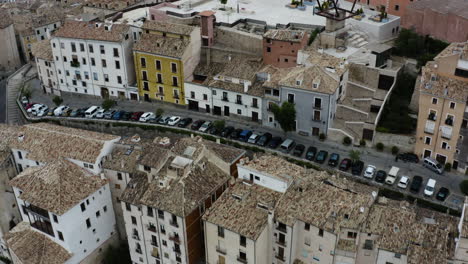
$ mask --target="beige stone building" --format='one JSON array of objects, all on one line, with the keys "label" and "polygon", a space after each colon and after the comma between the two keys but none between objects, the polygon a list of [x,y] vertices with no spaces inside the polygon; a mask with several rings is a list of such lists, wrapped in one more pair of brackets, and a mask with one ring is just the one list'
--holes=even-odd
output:
[{"label": "beige stone building", "polygon": [[9,71],[17,69],[21,64],[16,40],[15,35],[13,23],[4,12],[0,12],[0,71]]},{"label": "beige stone building", "polygon": [[468,42],[463,43],[452,43],[422,69],[422,75],[419,89],[420,93],[419,102],[419,110],[416,139],[415,153],[423,157],[430,157],[437,160],[441,164],[448,163],[452,164],[453,168],[465,172],[468,168],[467,151],[468,153],[467,135],[468,137],[467,129],[468,111],[467,105],[468,97]]}]

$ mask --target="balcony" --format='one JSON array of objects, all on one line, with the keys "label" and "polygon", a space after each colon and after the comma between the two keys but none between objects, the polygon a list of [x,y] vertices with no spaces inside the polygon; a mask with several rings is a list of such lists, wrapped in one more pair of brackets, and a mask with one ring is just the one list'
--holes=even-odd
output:
[{"label": "balcony", "polygon": [[172,248],[175,253],[177,254],[181,254],[181,252],[180,247],[174,247]]},{"label": "balcony", "polygon": [[452,136],[452,127],[450,126],[442,126],[440,127],[441,133],[441,137],[446,139],[450,140]]},{"label": "balcony", "polygon": [[448,118],[445,120],[445,124],[449,126],[453,126],[453,118]]},{"label": "balcony", "polygon": [[170,240],[178,244],[180,244],[180,239],[179,235],[173,234],[169,236],[169,240]]},{"label": "balcony", "polygon": [[425,127],[424,132],[430,134],[434,134],[435,126],[435,122],[428,120],[427,119]]},{"label": "balcony", "polygon": [[70,64],[71,67],[75,67],[76,68],[80,67],[80,63],[77,61],[71,61]]},{"label": "balcony", "polygon": [[179,99],[179,97],[180,99],[179,94],[174,94],[173,97],[175,99]]},{"label": "balcony", "polygon": [[153,257],[157,259],[160,259],[159,252],[157,248],[153,248],[151,255]]},{"label": "balcony", "polygon": [[430,113],[428,116],[428,120],[435,121],[436,121],[436,114],[434,113]]},{"label": "balcony", "polygon": [[312,121],[315,122],[320,122],[323,121],[319,118],[312,118]]},{"label": "balcony", "polygon": [[48,211],[41,208],[35,206],[31,204],[32,205],[26,206],[23,205],[23,208],[29,212],[40,217],[40,218],[44,218],[48,220],[50,219],[49,216]]},{"label": "balcony", "polygon": [[142,254],[142,252],[141,248],[136,248],[135,251],[136,253],[141,254]]},{"label": "balcony", "polygon": [[279,245],[280,245],[284,247],[286,247],[286,241],[284,240],[277,239],[275,242]]},{"label": "balcony", "polygon": [[222,97],[222,101],[229,102],[228,98],[226,97]]},{"label": "balcony", "polygon": [[220,253],[221,254],[226,255],[226,249],[222,249],[221,247],[217,246],[216,247],[216,252]]},{"label": "balcony", "polygon": [[236,104],[242,105],[242,101],[240,100],[236,100]]},{"label": "balcony", "polygon": [[284,256],[276,255],[275,253],[275,258],[281,261],[285,261],[285,257]]},{"label": "balcony", "polygon": [[238,255],[237,260],[238,262],[245,263],[245,264],[248,263],[246,258],[239,256]]},{"label": "balcony", "polygon": [[258,104],[254,103],[256,104],[252,103],[251,106],[253,108],[258,108]]},{"label": "balcony", "polygon": [[283,232],[283,233],[287,233],[287,229],[285,225],[278,225],[276,228],[277,230]]},{"label": "balcony", "polygon": [[158,96],[165,96],[164,92],[159,92],[155,94]]},{"label": "balcony", "polygon": [[53,237],[54,237],[54,232],[51,223],[48,221],[36,221],[33,223],[31,223],[31,226],[36,229]]},{"label": "balcony", "polygon": [[172,220],[168,223],[171,223],[169,224],[175,227],[178,228],[179,226],[177,222],[178,221],[174,221]]},{"label": "balcony", "polygon": [[320,105],[315,105],[314,104],[313,109],[318,110],[322,110],[322,106]]},{"label": "balcony", "polygon": [[155,247],[158,247],[157,241],[151,241],[150,244]]},{"label": "balcony", "polygon": [[157,232],[156,229],[157,228],[153,225],[149,225],[148,228],[149,231],[153,232]]}]

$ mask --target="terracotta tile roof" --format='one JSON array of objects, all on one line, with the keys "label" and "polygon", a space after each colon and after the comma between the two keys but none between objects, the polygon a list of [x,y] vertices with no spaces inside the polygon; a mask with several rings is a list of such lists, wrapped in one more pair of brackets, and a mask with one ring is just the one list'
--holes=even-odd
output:
[{"label": "terracotta tile roof", "polygon": [[137,165],[140,158],[143,154],[143,150],[139,147],[131,147],[125,146],[118,144],[116,144],[109,157],[108,156],[102,165],[103,168],[115,171],[131,173],[135,173],[137,170]]},{"label": "terracotta tile roof", "polygon": [[164,22],[160,21],[150,20],[146,20],[143,24],[142,29],[148,30],[152,30],[160,32],[172,33],[182,35],[190,35],[195,28],[196,27],[181,24]]},{"label": "terracotta tile roof", "polygon": [[135,44],[133,50],[137,52],[139,51],[154,54],[161,55],[178,58],[182,57],[190,43],[190,41],[186,39],[173,38],[167,37],[159,36],[155,34],[143,34],[142,38]]},{"label": "terracotta tile roof", "polygon": [[[211,151],[216,157],[229,164],[233,163],[243,155],[246,154],[244,150],[239,149],[229,146],[202,139],[201,137],[196,137],[192,138],[186,137],[181,139],[172,147],[171,151],[177,155],[183,156],[192,159],[197,160],[203,156],[206,150]],[[187,155],[189,148],[193,150],[193,154]]]},{"label": "terracotta tile roof", "polygon": [[468,99],[468,78],[463,78],[452,75],[443,74],[438,72],[435,66],[437,62],[431,61],[426,64],[426,66],[422,67],[420,91],[422,93],[427,93],[435,96],[442,97],[450,98],[457,101],[466,102]]},{"label": "terracotta tile roof", "polygon": [[273,211],[282,194],[273,190],[256,185],[248,185],[238,180],[235,185],[226,190],[222,195],[204,214],[203,219],[208,222],[219,226],[253,240],[257,239],[266,227],[268,222],[268,214],[269,210]]},{"label": "terracotta tile roof", "polygon": [[[281,86],[284,86],[316,92],[321,93],[334,94],[339,86],[339,81],[332,77],[333,73],[329,73],[324,69],[318,66],[298,66],[293,68],[282,69],[279,71],[284,71],[288,72],[285,75],[280,73],[283,78],[277,83]],[[317,84],[317,88],[314,88],[314,84]]]},{"label": "terracotta tile roof", "polygon": [[29,223],[21,222],[4,236],[9,249],[18,257],[21,263],[34,264],[62,264],[67,262],[72,256],[69,252],[46,235],[32,229]]},{"label": "terracotta tile roof", "polygon": [[457,43],[452,43],[448,46],[435,57],[434,60],[438,60],[440,58],[454,55],[458,55],[462,58],[466,58],[464,59],[467,60],[466,55],[468,52],[468,40],[467,42]]},{"label": "terracotta tile roof", "polygon": [[5,12],[0,12],[0,29],[3,29],[11,25],[13,22],[10,18],[8,14]]},{"label": "terracotta tile roof", "polygon": [[[113,42],[121,42],[125,40],[125,36],[129,34],[130,26],[123,24],[103,24],[98,27],[97,28],[95,23],[91,23],[76,21],[66,21],[64,25],[59,28],[54,35],[54,37],[94,40]],[[111,30],[106,30],[104,26],[109,26]]]},{"label": "terracotta tile roof", "polygon": [[276,40],[294,42],[301,42],[304,36],[305,36],[305,32],[300,30],[287,30],[279,29],[281,30],[275,29],[271,29],[266,32],[263,36],[265,38]]},{"label": "terracotta tile roof", "polygon": [[24,135],[23,141],[17,140],[12,140],[9,147],[28,151],[27,158],[42,162],[53,161],[61,157],[78,160],[85,162],[94,163],[99,156],[105,144],[110,141],[115,141],[120,138],[117,136],[60,126],[43,123],[38,123],[19,127],[15,138],[17,139],[19,135]]},{"label": "terracotta tile roof", "polygon": [[131,180],[127,185],[126,189],[123,192],[120,197],[120,200],[127,203],[136,205],[140,204],[140,201],[143,196],[147,191],[150,185],[148,182],[148,177],[145,173],[139,172],[133,175]]},{"label": "terracotta tile roof", "polygon": [[315,65],[320,67],[324,69],[329,69],[334,71],[336,76],[340,76],[349,69],[349,64],[346,63],[341,59],[323,52],[319,52],[316,48],[308,45],[305,49],[298,51],[302,54],[307,58],[304,63],[306,66],[310,66]]},{"label": "terracotta tile roof", "polygon": [[59,215],[63,214],[103,186],[109,182],[97,176],[92,175],[70,161],[60,158],[41,166],[33,167],[28,168],[10,181],[11,186],[21,189],[23,192],[20,196],[20,198],[36,206]]},{"label": "terracotta tile roof", "polygon": [[53,61],[53,57],[52,50],[50,42],[50,40],[43,40],[32,44],[32,52],[35,57],[41,59],[49,61]]}]

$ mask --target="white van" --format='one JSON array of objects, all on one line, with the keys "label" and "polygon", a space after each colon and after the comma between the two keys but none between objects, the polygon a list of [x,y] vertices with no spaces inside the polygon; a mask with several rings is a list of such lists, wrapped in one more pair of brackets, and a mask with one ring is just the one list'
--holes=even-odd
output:
[{"label": "white van", "polygon": [[429,179],[424,190],[424,195],[427,196],[432,196],[434,192],[436,183],[436,180],[432,179]]},{"label": "white van", "polygon": [[92,106],[86,110],[85,113],[85,117],[88,118],[94,118],[99,110],[102,108],[98,106]]},{"label": "white van", "polygon": [[284,140],[282,144],[280,146],[281,151],[282,151],[287,153],[294,147],[295,143],[292,139],[288,139]]},{"label": "white van", "polygon": [[423,166],[439,174],[442,174],[444,169],[442,165],[435,160],[431,158],[427,157],[426,157],[423,162]]},{"label": "white van", "polygon": [[385,182],[386,184],[393,185],[397,178],[397,176],[399,169],[398,167],[392,166],[392,167],[389,172],[387,178],[386,176]]}]

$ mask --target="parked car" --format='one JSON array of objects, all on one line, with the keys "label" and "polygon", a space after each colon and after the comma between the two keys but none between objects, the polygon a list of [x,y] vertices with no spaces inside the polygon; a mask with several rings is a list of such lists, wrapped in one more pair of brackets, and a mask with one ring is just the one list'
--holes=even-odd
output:
[{"label": "parked car", "polygon": [[346,158],[341,161],[339,166],[339,170],[343,171],[347,171],[351,166],[352,162],[350,159]]},{"label": "parked car", "polygon": [[409,184],[409,178],[406,176],[402,176],[400,179],[400,180],[397,185],[399,188],[406,189]]},{"label": "parked car", "polygon": [[113,120],[121,120],[122,117],[125,112],[126,111],[118,111],[114,113],[112,117]]},{"label": "parked car", "polygon": [[38,110],[46,105],[40,104],[35,104],[33,105],[28,109],[27,108],[27,112],[32,114],[35,115],[36,115]]},{"label": "parked car", "polygon": [[67,117],[70,116],[71,112],[72,114],[73,109],[71,108],[68,109],[62,112],[61,116],[63,117]]},{"label": "parked car", "polygon": [[54,111],[59,107],[56,107],[52,109],[47,112],[46,116],[55,116],[54,113]]},{"label": "parked car", "polygon": [[29,99],[25,96],[24,95],[21,99],[21,103],[24,105],[27,105],[29,103]]},{"label": "parked car", "polygon": [[142,114],[139,119],[140,122],[147,122],[151,119],[156,118],[156,117],[155,113],[151,112],[146,112]]},{"label": "parked car", "polygon": [[139,121],[140,117],[145,113],[143,112],[135,112],[132,114],[130,119],[134,121]]},{"label": "parked car", "polygon": [[86,109],[82,108],[79,108],[74,110],[70,113],[70,117],[84,117]]},{"label": "parked car", "polygon": [[306,159],[310,161],[313,161],[315,158],[315,156],[317,152],[317,148],[312,146],[309,146],[307,149],[305,156]]},{"label": "parked car", "polygon": [[212,124],[212,122],[211,121],[207,121],[203,123],[198,130],[201,132],[206,132],[211,128]]},{"label": "parked car", "polygon": [[354,162],[351,167],[351,170],[352,174],[357,176],[361,175],[362,171],[364,167],[364,162],[359,160],[355,162]]},{"label": "parked car", "polygon": [[204,122],[205,124],[205,120],[197,120],[193,122],[191,126],[191,129],[194,130],[198,130],[203,124]]},{"label": "parked car", "polygon": [[106,112],[105,109],[101,109],[103,108],[99,109],[96,113],[95,118],[99,119],[103,119],[104,117],[104,113]]},{"label": "parked car", "polygon": [[25,110],[26,108],[27,113],[31,113],[32,109],[31,109],[33,106],[37,104],[38,103],[27,103],[25,106]]},{"label": "parked car", "polygon": [[228,137],[235,129],[235,128],[231,126],[226,126],[228,127],[223,128],[223,130],[222,130],[220,135],[223,137]]},{"label": "parked car", "polygon": [[417,155],[413,153],[408,152],[406,153],[402,153],[397,155],[398,159],[402,160],[406,162],[411,162],[418,163],[419,161],[419,159]]},{"label": "parked car", "polygon": [[121,118],[121,120],[127,121],[130,120],[131,117],[133,113],[131,112],[129,112],[125,111]]},{"label": "parked car", "polygon": [[377,172],[375,177],[375,181],[381,183],[383,183],[385,181],[386,177],[387,176],[385,171],[381,170],[380,170],[378,171]]},{"label": "parked car", "polygon": [[255,133],[252,133],[248,139],[247,142],[252,144],[256,144],[259,139],[260,139],[260,135]]},{"label": "parked car", "polygon": [[92,106],[88,108],[85,111],[85,116],[83,117],[90,118],[95,118],[98,111],[102,109],[100,106]]},{"label": "parked car", "polygon": [[448,197],[450,192],[449,189],[445,188],[446,187],[441,187],[436,195],[436,199],[440,201],[445,201],[447,197]]},{"label": "parked car", "polygon": [[62,106],[59,106],[53,110],[54,117],[55,116],[60,116],[71,107],[64,105],[60,105]]},{"label": "parked car", "polygon": [[439,174],[442,174],[444,169],[442,165],[437,161],[431,158],[427,157],[426,157],[423,162],[423,166]]},{"label": "parked car", "polygon": [[159,124],[159,121],[161,117],[155,116],[157,117],[151,118],[149,118],[147,122],[150,123],[155,124]]},{"label": "parked car", "polygon": [[166,125],[168,121],[170,118],[170,116],[160,116],[162,117],[158,120],[158,124]]},{"label": "parked car", "polygon": [[244,130],[239,128],[237,129],[235,129],[232,133],[231,131],[230,138],[233,139],[237,140],[242,132]]},{"label": "parked car", "polygon": [[294,148],[295,144],[296,144],[294,140],[287,138],[282,142],[280,146],[280,150],[285,153],[288,153]]},{"label": "parked car", "polygon": [[293,151],[293,155],[299,157],[301,157],[305,150],[305,146],[302,144],[297,144],[294,149]]},{"label": "parked car", "polygon": [[316,162],[323,164],[325,161],[328,155],[328,152],[323,150],[322,150],[320,151],[319,151],[315,159]]},{"label": "parked car", "polygon": [[222,131],[217,128],[218,127],[213,126],[209,129],[208,133],[212,135],[219,135],[221,132]]},{"label": "parked car", "polygon": [[35,114],[39,117],[41,117],[46,116],[49,110],[48,106],[44,105],[44,107],[40,108],[37,110],[37,114]]},{"label": "parked car", "polygon": [[184,128],[188,126],[192,121],[192,118],[184,118],[182,119],[181,119],[177,125],[178,127],[182,127]]},{"label": "parked car", "polygon": [[419,193],[419,191],[422,185],[423,179],[421,176],[414,176],[410,185],[410,191],[414,193]]},{"label": "parked car", "polygon": [[429,197],[433,195],[434,193],[436,182],[437,181],[433,179],[429,179],[424,190],[424,194],[425,196],[429,196]]},{"label": "parked car", "polygon": [[269,142],[267,146],[270,148],[275,149],[281,144],[282,140],[282,138],[280,137],[273,137]]},{"label": "parked car", "polygon": [[113,109],[110,109],[104,112],[104,119],[112,119],[113,116],[117,111]]},{"label": "parked car", "polygon": [[385,180],[385,183],[391,185],[393,185],[396,180],[398,175],[399,169],[398,167],[392,166]]},{"label": "parked car", "polygon": [[364,175],[362,175],[366,178],[372,179],[374,176],[376,171],[376,167],[372,165],[368,165],[365,171],[364,170]]},{"label": "parked car", "polygon": [[328,163],[329,166],[333,166],[333,167],[338,165],[339,159],[340,158],[339,154],[336,153],[332,153],[330,156]]},{"label": "parked car", "polygon": [[256,144],[260,146],[261,146],[265,147],[272,138],[272,134],[267,132],[268,133],[264,133],[257,142]]},{"label": "parked car", "polygon": [[181,119],[181,117],[177,116],[172,116],[172,118],[171,116],[167,122],[167,124],[171,126],[175,126]]},{"label": "parked car", "polygon": [[240,134],[238,140],[245,142],[247,142],[250,137],[251,136],[253,132],[249,130],[243,130]]}]

